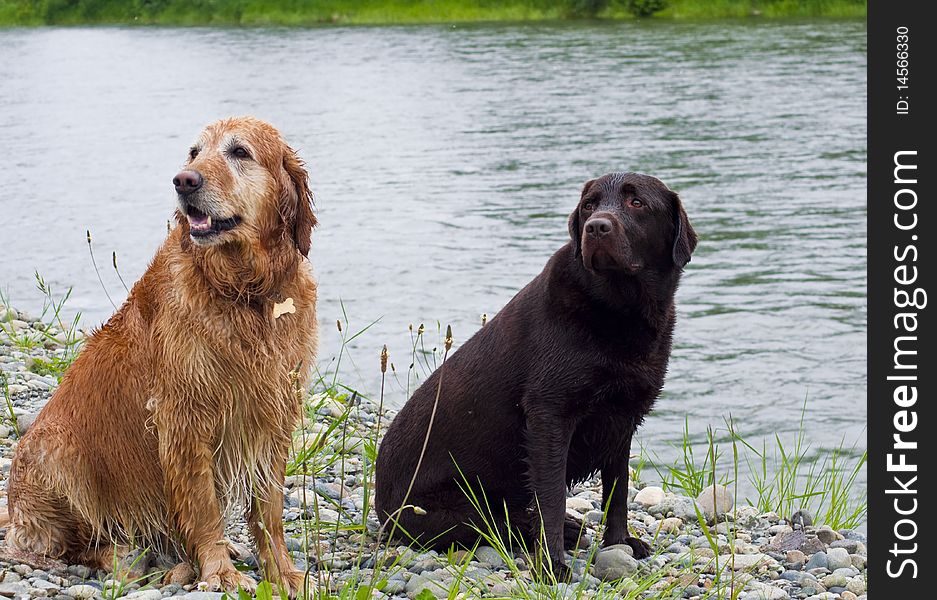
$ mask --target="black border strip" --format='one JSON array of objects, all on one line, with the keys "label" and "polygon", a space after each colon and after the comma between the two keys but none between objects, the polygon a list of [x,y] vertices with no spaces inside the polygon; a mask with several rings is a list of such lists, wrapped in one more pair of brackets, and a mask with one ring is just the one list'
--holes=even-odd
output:
[{"label": "black border strip", "polygon": [[[869,506],[869,591],[878,598],[911,598],[930,591],[935,568],[933,531],[935,499],[935,477],[937,458],[932,441],[937,435],[933,406],[937,398],[935,353],[924,351],[937,345],[937,335],[928,308],[936,274],[933,238],[937,233],[934,186],[933,136],[937,134],[930,117],[937,107],[930,83],[937,57],[934,42],[937,24],[924,13],[931,3],[876,0],[869,3],[868,32],[868,321]],[[906,80],[901,82],[902,69],[907,69]]]}]

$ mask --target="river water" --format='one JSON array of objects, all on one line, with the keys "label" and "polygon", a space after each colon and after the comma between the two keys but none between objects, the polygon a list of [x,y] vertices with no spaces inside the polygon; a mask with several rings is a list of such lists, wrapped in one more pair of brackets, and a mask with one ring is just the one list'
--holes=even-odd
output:
[{"label": "river water", "polygon": [[440,328],[451,323],[457,346],[479,327],[481,313],[495,314],[567,239],[566,221],[584,181],[605,171],[634,170],[655,174],[679,192],[701,240],[678,293],[679,319],[667,387],[639,440],[664,459],[672,458],[686,419],[694,442],[731,414],[748,439],[791,438],[805,409],[805,439],[818,450],[841,444],[865,448],[866,361],[866,44],[864,22],[737,21],[697,23],[584,23],[285,29],[123,28],[0,30],[0,135],[6,163],[0,174],[0,286],[16,306],[37,313],[42,304],[32,274],[37,270],[58,293],[73,285],[69,309],[82,312],[86,327],[101,322],[113,311],[91,264],[84,233],[90,229],[104,285],[118,304],[125,294],[110,264],[113,251],[128,283],[140,276],[163,236],[175,201],[171,181],[201,125],[223,116],[251,113],[274,123],[308,163],[320,221],[311,255],[320,281],[321,370],[334,369],[340,343],[335,321],[341,318],[346,334],[379,320],[342,353],[339,380],[373,397],[379,388],[379,349],[386,343],[399,376],[387,383],[387,403],[403,403],[412,347],[408,324],[426,323],[429,352]]}]

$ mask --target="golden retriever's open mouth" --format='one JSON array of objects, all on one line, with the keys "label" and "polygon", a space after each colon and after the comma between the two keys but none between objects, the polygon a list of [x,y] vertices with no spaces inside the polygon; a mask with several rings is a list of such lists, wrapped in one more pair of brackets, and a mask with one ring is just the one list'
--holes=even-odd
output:
[{"label": "golden retriever's open mouth", "polygon": [[191,205],[186,206],[186,215],[189,225],[190,235],[197,238],[207,238],[233,229],[240,223],[241,219],[236,216],[228,218],[219,218],[208,215]]}]

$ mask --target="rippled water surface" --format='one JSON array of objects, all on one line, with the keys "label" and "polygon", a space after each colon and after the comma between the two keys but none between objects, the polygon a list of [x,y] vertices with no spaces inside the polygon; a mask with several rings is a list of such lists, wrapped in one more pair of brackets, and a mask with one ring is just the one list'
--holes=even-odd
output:
[{"label": "rippled water surface", "polygon": [[408,324],[425,322],[435,340],[436,322],[452,324],[458,345],[480,326],[479,314],[497,312],[567,239],[566,220],[586,179],[610,170],[637,170],[657,175],[680,192],[701,240],[678,293],[680,316],[667,388],[639,438],[647,447],[668,458],[687,418],[695,439],[731,413],[752,438],[796,430],[806,397],[806,438],[817,447],[865,442],[866,398],[865,24],[860,22],[756,22],[497,25],[254,30],[154,29],[149,28],[0,30],[0,137],[5,159],[0,175],[0,284],[18,307],[36,312],[41,303],[32,278],[36,269],[57,289],[75,286],[70,308],[82,311],[86,326],[105,320],[112,310],[92,268],[84,233],[90,228],[106,288],[118,303],[125,294],[109,263],[116,250],[124,280],[139,278],[164,235],[175,197],[170,182],[200,126],[224,115],[251,113],[275,123],[308,162],[321,225],[315,233],[312,257],[320,282],[323,369],[340,348],[335,323],[345,307],[352,332],[380,318],[342,357],[342,380],[373,395],[379,387],[379,347],[387,343],[400,378],[388,384],[388,403],[401,405],[411,352]]}]

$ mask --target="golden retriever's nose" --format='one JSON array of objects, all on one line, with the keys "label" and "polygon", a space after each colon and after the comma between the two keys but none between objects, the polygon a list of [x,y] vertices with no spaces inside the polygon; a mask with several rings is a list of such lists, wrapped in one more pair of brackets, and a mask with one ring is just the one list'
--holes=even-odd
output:
[{"label": "golden retriever's nose", "polygon": [[587,234],[596,237],[600,237],[609,234],[613,229],[611,221],[605,218],[591,218],[586,224],[585,229]]},{"label": "golden retriever's nose", "polygon": [[185,195],[196,191],[203,185],[203,179],[200,173],[194,170],[183,170],[175,176],[172,180],[177,193]]}]

